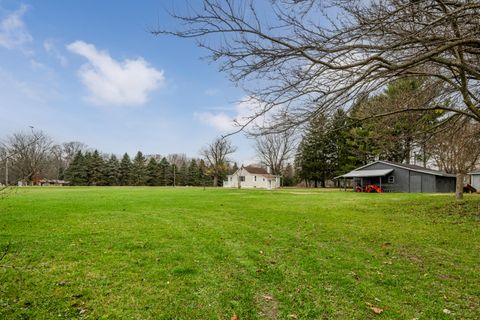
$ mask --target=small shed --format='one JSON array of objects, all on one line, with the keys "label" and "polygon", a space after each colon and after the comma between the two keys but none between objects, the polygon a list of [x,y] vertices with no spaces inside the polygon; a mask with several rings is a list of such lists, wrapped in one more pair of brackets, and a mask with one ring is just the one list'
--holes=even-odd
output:
[{"label": "small shed", "polygon": [[480,190],[480,170],[476,170],[478,171],[475,171],[468,173],[470,176],[470,183],[475,189]]},{"label": "small shed", "polygon": [[445,192],[455,192],[456,179],[455,175],[450,174],[440,171],[409,164],[402,164],[379,160],[358,168],[337,178],[353,179],[353,187],[359,186],[363,187],[367,185],[377,185],[387,192],[430,192],[434,193]]}]

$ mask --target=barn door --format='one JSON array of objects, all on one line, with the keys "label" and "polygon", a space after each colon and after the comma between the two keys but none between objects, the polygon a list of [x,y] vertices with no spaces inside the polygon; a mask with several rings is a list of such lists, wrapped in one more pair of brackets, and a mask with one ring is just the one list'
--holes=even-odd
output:
[{"label": "barn door", "polygon": [[410,178],[410,192],[414,193],[423,191],[422,190],[422,180],[420,175],[411,175]]}]

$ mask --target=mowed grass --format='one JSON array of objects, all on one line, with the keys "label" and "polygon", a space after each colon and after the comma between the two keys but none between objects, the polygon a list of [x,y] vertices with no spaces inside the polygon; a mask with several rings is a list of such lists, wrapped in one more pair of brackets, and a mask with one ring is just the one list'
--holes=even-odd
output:
[{"label": "mowed grass", "polygon": [[[0,319],[98,318],[103,319],[229,319],[234,315],[244,319],[477,319],[480,315],[480,195],[467,196],[465,201],[456,202],[451,195],[421,194],[360,194],[349,192],[325,192],[301,189],[272,191],[188,188],[24,188],[0,201],[0,252],[7,252],[0,262]],[[383,308],[382,314],[375,314],[370,307]]]}]

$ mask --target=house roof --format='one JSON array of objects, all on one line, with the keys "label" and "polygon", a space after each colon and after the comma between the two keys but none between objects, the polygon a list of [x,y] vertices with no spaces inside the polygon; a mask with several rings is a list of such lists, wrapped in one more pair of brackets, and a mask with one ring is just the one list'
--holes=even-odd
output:
[{"label": "house roof", "polygon": [[480,175],[480,170],[477,170],[475,171],[470,172],[467,174],[472,175]]},{"label": "house roof", "polygon": [[247,166],[243,167],[246,171],[252,174],[267,175],[269,175],[268,171],[266,169],[259,167],[250,166]]},{"label": "house roof", "polygon": [[374,177],[385,176],[392,172],[395,169],[381,169],[377,170],[354,170],[348,173],[338,177],[337,178],[341,177],[346,178],[367,177]]}]

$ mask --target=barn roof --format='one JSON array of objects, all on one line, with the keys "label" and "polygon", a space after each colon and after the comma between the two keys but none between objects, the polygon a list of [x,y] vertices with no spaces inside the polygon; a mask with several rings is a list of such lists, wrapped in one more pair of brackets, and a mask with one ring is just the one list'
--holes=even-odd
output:
[{"label": "barn roof", "polygon": [[385,176],[392,172],[395,169],[380,169],[376,170],[354,170],[346,174],[340,176],[335,178],[341,178],[339,177],[346,178],[351,178],[370,177],[374,177]]},{"label": "barn roof", "polygon": [[372,165],[376,163],[382,163],[395,167],[397,167],[412,171],[428,174],[439,176],[450,177],[455,177],[455,175],[446,173],[442,171],[431,169],[425,168],[420,166],[409,164],[402,164],[394,162],[386,161],[382,160],[378,160],[358,168],[353,171],[355,171],[367,168]]}]

